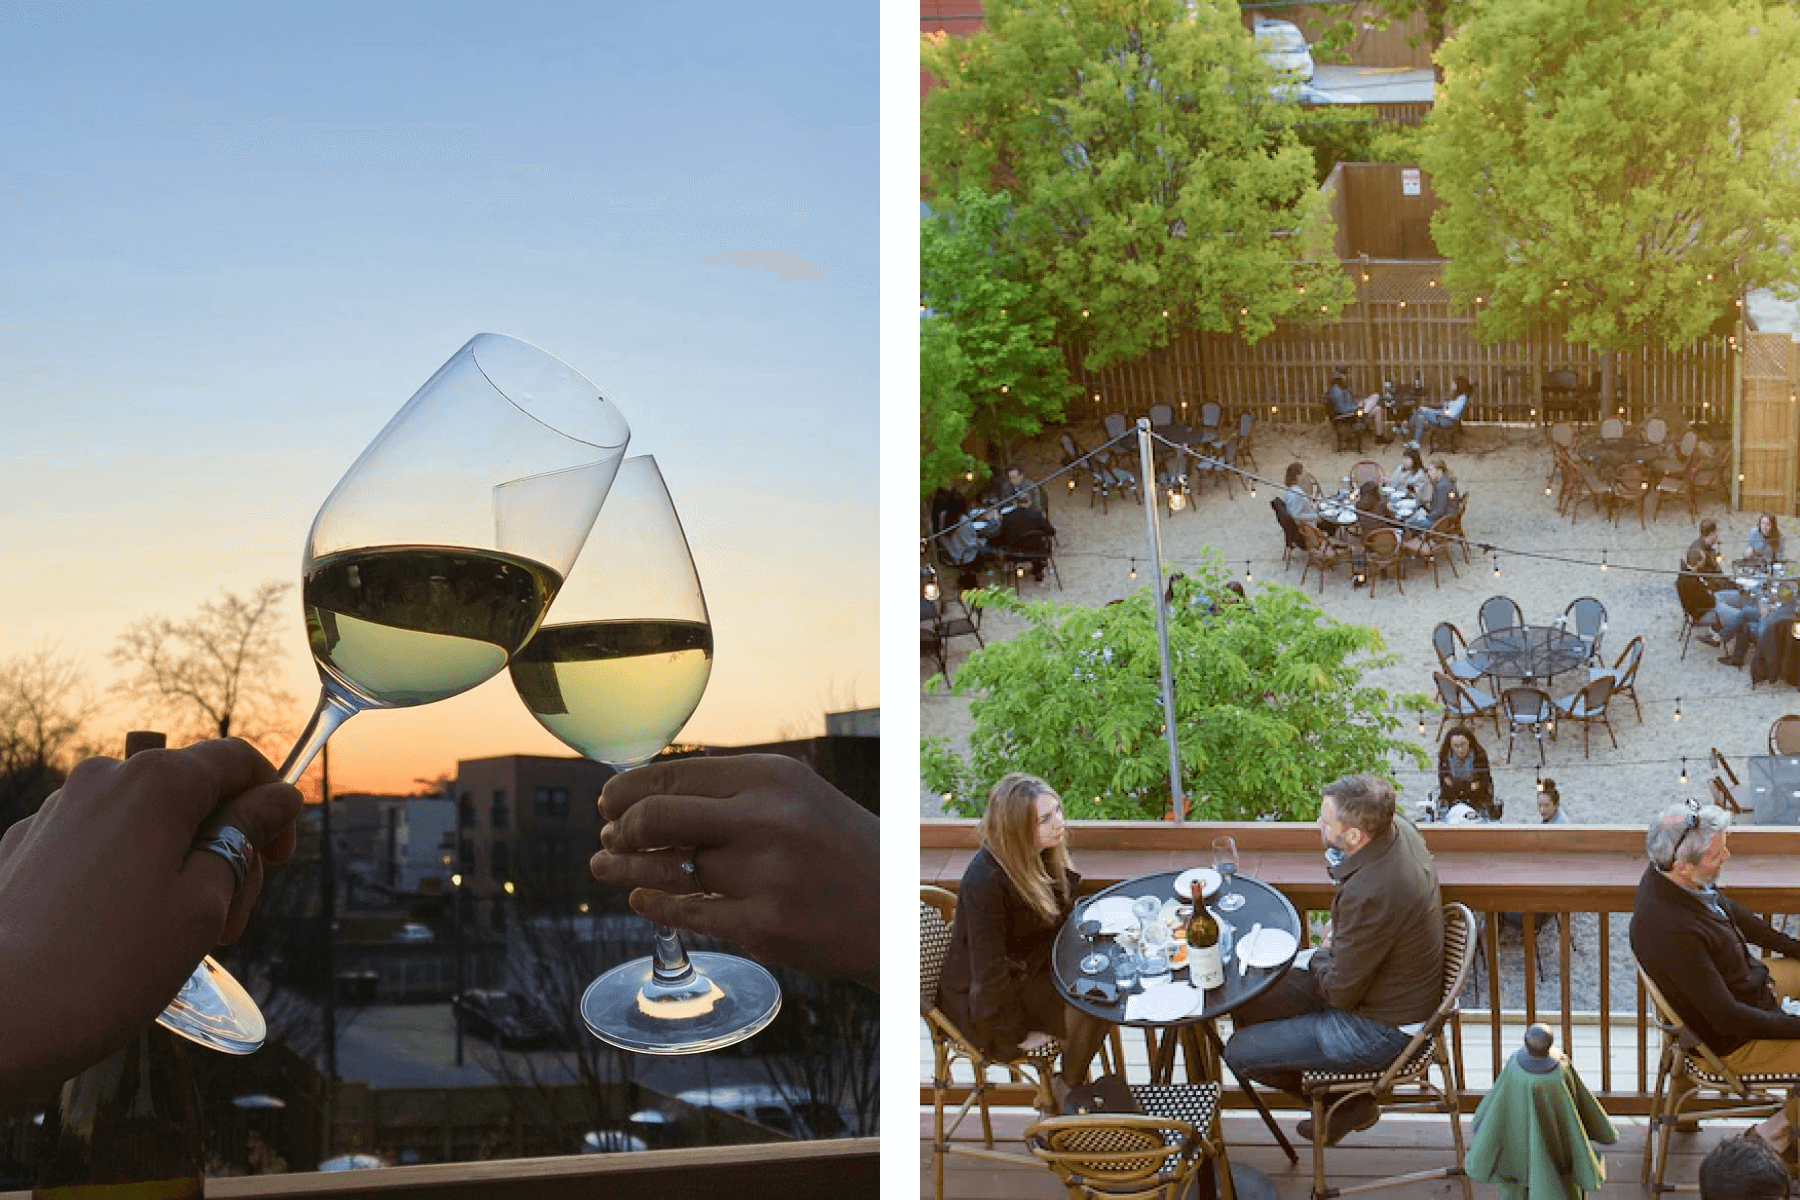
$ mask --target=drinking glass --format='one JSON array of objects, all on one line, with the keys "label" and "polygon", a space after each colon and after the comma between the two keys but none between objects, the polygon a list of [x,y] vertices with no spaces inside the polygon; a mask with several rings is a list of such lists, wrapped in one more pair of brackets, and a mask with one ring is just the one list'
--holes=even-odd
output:
[{"label": "drinking glass", "polygon": [[[590,380],[536,346],[507,336],[481,333],[464,346],[411,397],[354,462],[323,503],[311,526],[302,561],[303,616],[322,687],[315,713],[281,768],[281,779],[293,784],[334,731],[357,711],[432,703],[472,688],[499,672],[531,636],[571,568],[618,469],[630,434],[625,419]],[[265,1022],[249,994],[210,957],[203,960],[158,1022],[195,1042],[228,1053],[250,1054],[266,1040]]]},{"label": "drinking glass", "polygon": [[1079,969],[1085,974],[1097,974],[1109,964],[1110,959],[1096,948],[1094,940],[1102,928],[1101,923],[1094,919],[1082,919],[1077,926],[1077,932],[1087,941],[1088,953],[1080,960]]},{"label": "drinking glass", "polygon": [[1223,912],[1232,912],[1242,907],[1245,902],[1244,897],[1234,889],[1234,879],[1239,863],[1239,854],[1233,836],[1214,838],[1212,845],[1214,866],[1224,882],[1216,907]]},{"label": "drinking glass", "polygon": [[[681,523],[653,457],[626,459],[567,585],[553,603],[544,625],[510,664],[511,681],[528,710],[549,732],[588,758],[622,767],[636,766],[653,758],[674,738],[699,704],[710,674],[713,646],[707,609]],[[644,1054],[672,1055],[715,1050],[746,1039],[768,1025],[780,1009],[781,991],[771,973],[752,961],[719,952],[687,952],[676,929],[657,925],[652,955],[616,966],[590,983],[579,1004],[583,1021],[594,1036],[616,1047]]]}]

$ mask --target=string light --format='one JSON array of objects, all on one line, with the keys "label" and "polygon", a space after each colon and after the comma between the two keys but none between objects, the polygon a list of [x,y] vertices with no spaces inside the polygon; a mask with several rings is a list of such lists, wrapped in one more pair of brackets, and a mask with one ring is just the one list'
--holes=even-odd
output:
[{"label": "string light", "polygon": [[1676,697],[1674,704],[1673,720],[1679,722],[1682,718],[1680,697]]},{"label": "string light", "polygon": [[[1252,564],[1252,560],[1246,560],[1245,581],[1247,584],[1253,582]],[[1800,630],[1800,622],[1796,622],[1795,628]],[[1800,632],[1795,635],[1800,638]]]},{"label": "string light", "polygon": [[1681,785],[1686,786],[1689,781],[1685,756],[1681,760],[1681,768],[1679,780]]},{"label": "string light", "polygon": [[1130,562],[1129,578],[1136,581],[1137,575],[1137,569],[1135,563],[1134,557]]},{"label": "string light", "polygon": [[1493,560],[1493,575],[1497,578],[1501,576],[1500,561],[1496,553]]},{"label": "string light", "polygon": [[1599,568],[1602,572],[1607,571],[1609,565],[1607,561],[1607,551],[1603,549],[1602,552],[1602,559]]}]

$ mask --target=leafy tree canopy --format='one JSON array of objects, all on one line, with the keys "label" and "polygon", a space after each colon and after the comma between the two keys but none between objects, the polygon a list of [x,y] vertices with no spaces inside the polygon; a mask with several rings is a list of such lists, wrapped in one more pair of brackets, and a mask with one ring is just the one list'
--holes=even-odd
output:
[{"label": "leafy tree canopy", "polygon": [[[1169,632],[1183,781],[1194,819],[1313,819],[1322,785],[1357,771],[1386,774],[1395,753],[1429,766],[1425,753],[1393,735],[1403,724],[1395,708],[1422,706],[1424,696],[1395,697],[1361,682],[1365,669],[1392,664],[1376,629],[1332,621],[1303,592],[1274,583],[1261,589],[1252,603],[1223,603],[1225,571],[1215,555],[1194,577],[1175,580]],[[1058,788],[1071,818],[1155,819],[1169,807],[1168,756],[1161,709],[1159,652],[1152,592],[1146,588],[1118,604],[1096,609],[1022,602],[1006,591],[971,592],[971,602],[1020,615],[1028,622],[1020,633],[975,651],[955,676],[954,693],[971,695],[975,729],[967,762],[931,738],[924,745],[923,776],[928,787],[950,795],[945,808],[966,815],[979,814],[990,786],[1010,770],[1038,774]]]},{"label": "leafy tree canopy", "polygon": [[1009,198],[968,187],[958,196],[953,215],[934,215],[921,222],[921,300],[929,312],[921,332],[922,491],[927,492],[959,475],[970,463],[962,444],[969,433],[1002,446],[1039,433],[1045,422],[1059,419],[1065,402],[1077,392],[1055,340],[1055,323],[1040,293],[1025,278],[1024,264],[1008,245]]},{"label": "leafy tree canopy", "polygon": [[1793,278],[1791,248],[1800,229],[1800,109],[1794,83],[1800,76],[1800,17],[1786,4],[1675,0],[1649,7],[1626,0],[1508,0],[1470,21],[1439,53],[1446,72],[1421,158],[1446,205],[1433,217],[1433,236],[1450,261],[1445,278],[1453,298],[1465,303],[1480,296],[1478,332],[1488,339],[1516,336],[1542,320],[1567,320],[1570,340],[1610,351],[1655,344],[1684,346],[1703,334],[1743,291]]},{"label": "leafy tree canopy", "polygon": [[984,7],[988,27],[967,39],[929,35],[921,41],[922,65],[943,83],[926,97],[921,120],[921,155],[934,207],[954,213],[964,187],[1004,190],[1013,205],[1009,232],[1032,282],[1055,312],[1062,337],[1086,343],[1089,369],[1137,359],[1188,327],[1261,339],[1280,319],[1330,316],[1350,299],[1350,283],[1334,259],[1331,217],[1314,185],[1310,152],[1292,134],[1299,106],[1274,94],[1275,79],[1231,5],[1177,0],[999,0]]},{"label": "leafy tree canopy", "polygon": [[1329,20],[1319,30],[1313,44],[1315,57],[1336,55],[1346,50],[1362,28],[1384,29],[1394,22],[1405,23],[1418,16],[1423,18],[1421,33],[1407,40],[1411,45],[1425,44],[1435,50],[1442,45],[1451,30],[1470,19],[1483,0],[1364,0],[1359,4],[1339,6],[1336,17]]}]

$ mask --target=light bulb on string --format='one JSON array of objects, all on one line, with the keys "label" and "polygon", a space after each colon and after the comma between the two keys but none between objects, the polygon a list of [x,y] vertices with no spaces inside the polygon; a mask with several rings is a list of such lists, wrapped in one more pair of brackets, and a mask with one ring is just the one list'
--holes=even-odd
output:
[{"label": "light bulb on string", "polygon": [[[1252,565],[1251,561],[1247,559],[1244,579],[1247,584],[1253,582]],[[1797,622],[1795,627],[1800,630],[1800,622]],[[1800,637],[1800,634],[1795,635]]]},{"label": "light bulb on string", "polygon": [[1677,722],[1681,720],[1682,716],[1680,704],[1680,698],[1676,697],[1674,704],[1673,720]]},{"label": "light bulb on string", "polygon": [[1129,577],[1132,580],[1136,580],[1137,576],[1137,569],[1135,563],[1135,559],[1132,559],[1130,564]]},{"label": "light bulb on string", "polygon": [[1501,573],[1500,565],[1498,556],[1495,554],[1493,561],[1493,574],[1496,578],[1500,577]]},{"label": "light bulb on string", "polygon": [[1608,571],[1607,551],[1603,549],[1602,554],[1602,560],[1599,569],[1603,572]]},{"label": "light bulb on string", "polygon": [[1681,770],[1679,780],[1681,785],[1685,787],[1689,781],[1685,756],[1681,760]]}]

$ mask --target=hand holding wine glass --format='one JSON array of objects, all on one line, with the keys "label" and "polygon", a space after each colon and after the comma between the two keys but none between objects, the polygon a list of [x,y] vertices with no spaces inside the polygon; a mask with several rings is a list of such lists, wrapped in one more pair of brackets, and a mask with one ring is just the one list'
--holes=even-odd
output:
[{"label": "hand holding wine glass", "polygon": [[[712,668],[711,626],[681,524],[654,460],[640,456],[621,465],[607,506],[595,524],[576,570],[539,631],[509,664],[514,687],[532,715],[562,742],[595,760],[633,766],[655,756],[680,730],[699,703]],[[766,969],[734,955],[687,951],[673,927],[657,924],[653,956],[618,965],[591,982],[580,1002],[581,1015],[591,1034],[619,1048],[652,1055],[703,1052],[737,1043],[764,1028],[780,1009],[780,989]],[[696,846],[678,830],[660,829],[665,861],[676,861],[695,889],[704,887]]]}]

